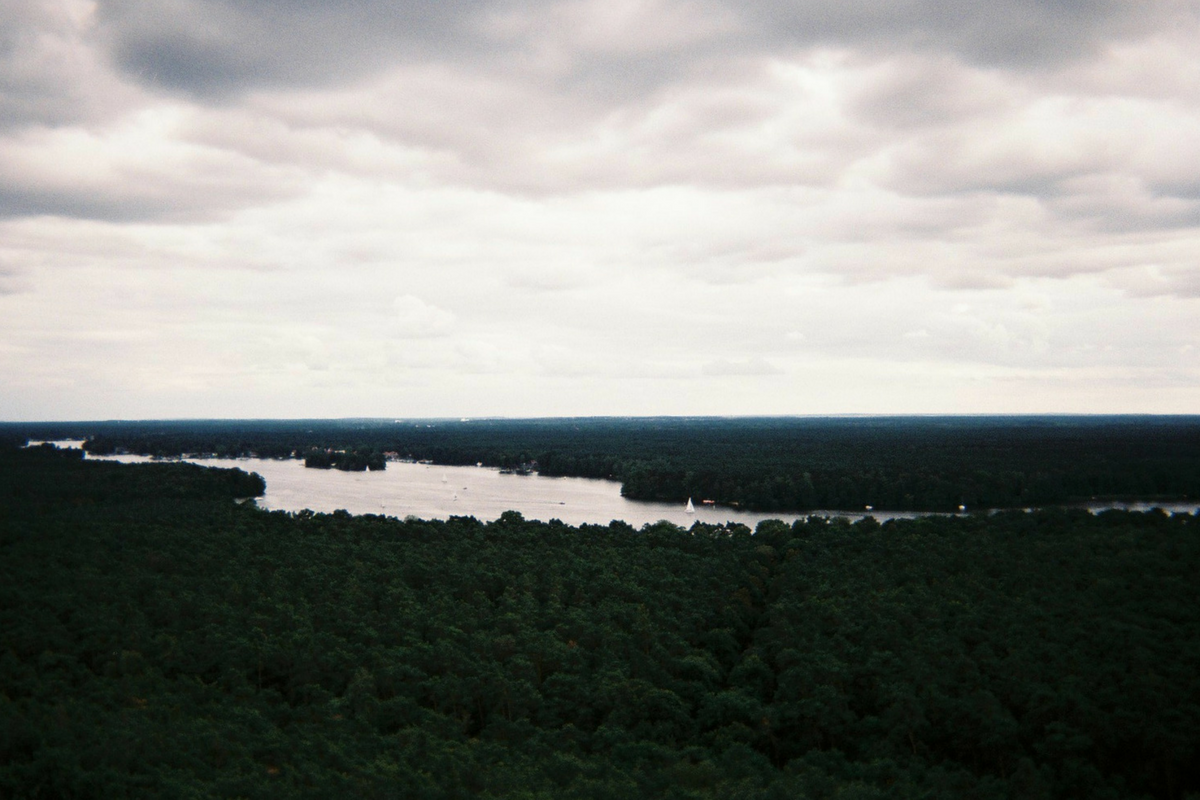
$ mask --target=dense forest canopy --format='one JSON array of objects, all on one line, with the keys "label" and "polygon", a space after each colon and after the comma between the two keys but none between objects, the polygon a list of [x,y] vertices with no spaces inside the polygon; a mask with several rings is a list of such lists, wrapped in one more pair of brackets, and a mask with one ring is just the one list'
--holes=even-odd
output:
[{"label": "dense forest canopy", "polygon": [[344,471],[380,471],[386,469],[386,460],[383,452],[370,448],[362,450],[350,450],[312,447],[304,455],[304,463],[306,467],[320,469],[336,469]]},{"label": "dense forest canopy", "polygon": [[1200,500],[1200,417],[854,417],[832,418],[632,418],[433,420],[170,421],[9,424],[0,426],[0,435],[38,439],[81,438],[92,453],[123,451],[148,455],[216,454],[220,456],[311,457],[314,452],[345,451],[347,468],[380,468],[383,452],[450,465],[482,464],[510,468],[534,465],[543,474],[620,480],[625,497],[679,503],[691,497],[758,511],[851,510],[875,509],[945,511],[959,508],[1014,508],[1083,502],[1096,499]]},{"label": "dense forest canopy", "polygon": [[1200,521],[1193,515],[1055,510],[878,522],[819,518],[746,527],[589,525],[531,522],[512,512],[489,524],[465,517],[434,521],[269,512],[232,501],[261,486],[255,476],[178,464],[125,465],[82,460],[69,450],[0,448],[0,797],[172,797],[619,798],[1188,798],[1200,791]]}]

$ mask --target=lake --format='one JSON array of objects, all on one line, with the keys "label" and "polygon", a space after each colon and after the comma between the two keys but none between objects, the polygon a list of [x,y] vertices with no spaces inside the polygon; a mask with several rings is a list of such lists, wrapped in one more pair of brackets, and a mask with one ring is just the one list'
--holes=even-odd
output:
[{"label": "lake", "polygon": [[[752,513],[726,507],[705,506],[695,497],[695,514],[686,513],[684,505],[629,500],[621,496],[619,483],[605,480],[502,474],[498,469],[483,467],[448,467],[407,462],[389,462],[384,472],[349,472],[306,468],[301,460],[191,458],[189,462],[212,467],[235,467],[262,475],[267,484],[265,495],[256,500],[258,506],[267,510],[331,512],[342,509],[354,514],[382,514],[403,518],[445,519],[451,516],[473,516],[486,522],[498,518],[504,511],[515,510],[527,518],[545,521],[556,519],[572,525],[605,524],[618,519],[636,527],[662,520],[687,528],[696,521],[712,524],[741,523],[753,528],[763,519],[781,519],[788,522],[811,515],[862,518],[867,512],[815,511],[800,513]],[[1143,511],[1155,506],[1171,512],[1193,513],[1196,503],[1093,503],[1088,509],[1123,508]],[[926,513],[875,511],[869,514],[879,520],[919,517]],[[150,457],[131,455],[87,457],[126,462],[148,462]],[[80,446],[80,442],[56,442],[60,446]]]}]

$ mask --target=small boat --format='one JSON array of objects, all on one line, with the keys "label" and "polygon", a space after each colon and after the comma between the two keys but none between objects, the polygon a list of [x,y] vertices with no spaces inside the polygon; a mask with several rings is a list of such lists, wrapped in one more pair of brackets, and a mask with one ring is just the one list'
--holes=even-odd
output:
[{"label": "small boat", "polygon": [[685,509],[685,513],[691,514],[695,514],[695,509],[693,503],[692,498],[689,497]]}]

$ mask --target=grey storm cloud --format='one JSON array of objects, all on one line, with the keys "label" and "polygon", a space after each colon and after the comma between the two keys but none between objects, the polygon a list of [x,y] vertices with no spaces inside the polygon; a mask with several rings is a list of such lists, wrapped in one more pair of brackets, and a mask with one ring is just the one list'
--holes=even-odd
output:
[{"label": "grey storm cloud", "polygon": [[[99,29],[120,66],[138,80],[193,96],[222,98],[255,88],[337,84],[391,64],[416,61],[479,62],[501,69],[519,69],[546,41],[588,31],[564,31],[562,25],[604,26],[612,23],[580,13],[581,2],[389,2],[385,0],[304,0],[286,3],[245,0],[101,0],[98,7]],[[1013,68],[1040,68],[1076,59],[1119,39],[1155,29],[1179,5],[1161,0],[1133,3],[1122,0],[1002,0],[986,4],[921,0],[885,4],[828,0],[799,3],[776,0],[755,0],[738,4],[707,2],[647,2],[613,7],[609,17],[625,20],[633,31],[644,21],[658,21],[664,29],[653,41],[604,47],[602,29],[590,38],[596,46],[572,49],[551,71],[550,79],[603,92],[623,84],[644,88],[716,63],[820,45],[883,51],[951,53],[965,62]],[[674,36],[672,28],[694,26],[695,36]]]},{"label": "grey storm cloud", "polygon": [[[737,5],[694,0],[510,2],[386,2],[382,0],[271,3],[246,0],[101,0],[93,6],[15,0],[0,10],[0,31],[0,127],[94,119],[121,93],[98,65],[105,51],[132,86],[238,112],[246,93],[265,93],[255,118],[200,122],[180,133],[255,161],[231,173],[175,163],[169,172],[110,170],[109,181],[50,181],[24,173],[14,178],[1,162],[0,214],[43,213],[110,219],[166,218],[219,212],[282,195],[279,170],[264,165],[289,161],[304,170],[321,158],[342,158],[342,142],[320,143],[307,132],[350,127],[408,147],[440,181],[510,192],[539,194],[694,184],[731,189],[777,186],[832,186],[855,165],[885,154],[879,181],[900,194],[934,196],[997,192],[1046,198],[1049,210],[1075,219],[1112,208],[1113,225],[1190,225],[1192,205],[1162,185],[1146,186],[1147,194],[1168,199],[1133,215],[1121,214],[1121,199],[1081,179],[1114,171],[1109,164],[1087,160],[1111,146],[1092,143],[1069,158],[1045,158],[1031,150],[975,152],[970,148],[1027,99],[1004,75],[1061,67],[1157,29],[1188,6],[1161,0],[1138,3],[1007,0],[985,5],[922,0],[885,4],[756,0]],[[771,58],[787,62],[813,47],[845,48],[860,85],[843,87],[820,132],[788,131],[804,124],[821,95],[777,76],[769,94],[758,93]],[[397,68],[409,68],[392,82],[370,87],[369,80]],[[1177,180],[1176,170],[1156,179]]]},{"label": "grey storm cloud", "polygon": [[390,3],[382,0],[270,3],[233,0],[152,0],[116,0],[99,5],[99,29],[119,65],[137,80],[202,97],[221,97],[260,87],[336,84],[388,63],[465,50],[467,45],[461,37],[478,4],[423,2]]},{"label": "grey storm cloud", "polygon": [[233,182],[211,184],[206,192],[196,193],[191,186],[173,185],[169,182],[155,181],[148,185],[120,188],[115,181],[98,194],[92,194],[73,188],[52,186],[40,187],[0,187],[0,219],[46,215],[116,222],[143,221],[200,221],[218,217],[237,207],[280,197],[283,191],[267,191],[261,186],[240,186]]},{"label": "grey storm cloud", "polygon": [[1172,7],[1167,3],[1131,3],[1124,0],[1005,0],[984,4],[938,0],[915,0],[885,4],[825,0],[801,3],[777,2],[750,3],[746,13],[760,23],[760,31],[776,31],[783,40],[808,44],[825,43],[870,47],[888,51],[902,50],[955,53],[968,62],[1015,67],[1037,67],[1079,58],[1109,40],[1155,28],[1155,17]]},{"label": "grey storm cloud", "polygon": [[[1085,178],[1128,170],[1104,161],[1125,159],[1127,153],[1094,135],[1064,155],[1047,146],[977,146],[1027,104],[1038,75],[1103,55],[1117,44],[1160,31],[1190,6],[1172,2],[1003,0],[988,4],[921,0],[884,4],[823,0],[801,3],[762,0],[729,4],[693,0],[647,0],[620,4],[567,0],[552,2],[386,2],[382,0],[276,3],[241,0],[110,0],[97,5],[96,35],[128,77],[146,86],[225,107],[249,92],[323,91],[315,103],[284,98],[274,110],[296,128],[350,124],[433,154],[442,179],[504,191],[536,194],[692,183],[724,188],[833,185],[855,164],[885,153],[881,182],[903,195],[966,195],[989,192],[1044,198],[1049,212],[1118,227],[1190,225],[1193,211],[1186,197],[1171,201],[1171,190],[1148,185],[1147,194],[1168,199],[1132,215],[1122,213],[1120,199]],[[787,61],[816,47],[842,48],[863,72],[859,87],[845,87],[832,114],[840,123],[819,136],[781,136],[767,145],[754,144],[753,131],[770,130],[819,98],[784,85],[766,99],[747,92],[771,58]],[[344,87],[399,67],[411,68],[406,82],[358,96],[338,96]],[[238,149],[260,149],[249,132]],[[606,135],[621,141],[619,150],[603,145]]]},{"label": "grey storm cloud", "polygon": [[116,81],[107,72],[106,66],[87,40],[87,13],[70,3],[48,3],[37,0],[8,0],[0,5],[0,132],[30,125],[63,125],[110,116],[126,105]]}]

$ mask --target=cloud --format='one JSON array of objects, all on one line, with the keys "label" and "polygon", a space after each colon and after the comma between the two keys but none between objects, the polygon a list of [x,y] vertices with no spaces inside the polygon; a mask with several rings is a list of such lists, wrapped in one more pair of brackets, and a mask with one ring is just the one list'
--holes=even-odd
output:
[{"label": "cloud", "polygon": [[[942,3],[914,2],[882,9],[864,4],[753,2],[741,6],[677,0],[566,0],[523,4],[393,3],[360,0],[281,7],[228,0],[120,0],[98,6],[95,39],[110,49],[128,77],[209,106],[211,116],[197,114],[187,134],[194,142],[266,162],[478,187],[493,191],[543,194],[681,185],[719,188],[836,186],[866,179],[908,194],[955,195],[993,191],[1056,198],[1066,182],[1107,170],[1129,151],[1112,147],[1112,130],[1124,113],[1116,101],[1099,96],[1083,113],[1070,83],[1043,97],[1046,82],[1069,80],[1093,93],[1105,88],[1082,64],[1112,61],[1111,72],[1154,69],[1137,48],[1166,50],[1176,71],[1195,60],[1152,35],[1166,20],[1196,29],[1196,20],[1169,2],[1149,2],[1133,13],[1126,2],[1044,4],[1013,0],[985,9],[948,10]],[[1180,119],[1166,104],[1132,145],[1141,148]],[[1157,168],[1149,180],[1170,180]],[[1146,107],[1130,112],[1144,121]]]},{"label": "cloud", "polygon": [[11,295],[28,289],[28,286],[16,268],[7,263],[5,259],[0,259],[0,295]]},{"label": "cloud", "polygon": [[146,110],[101,128],[30,128],[0,143],[0,216],[52,215],[113,220],[162,219],[196,219],[284,197],[296,191],[296,173],[253,160],[239,153],[195,144],[179,136],[179,129],[188,111],[171,107]]},{"label": "cloud", "polygon": [[962,124],[978,117],[995,118],[1027,101],[1027,90],[1002,72],[972,66],[946,53],[927,54],[918,52],[871,59],[861,58],[846,87],[846,111],[853,117],[876,128],[898,131]]},{"label": "cloud", "polygon": [[581,271],[552,266],[540,267],[520,266],[506,276],[505,280],[508,285],[517,289],[531,290],[537,292],[551,292],[555,293],[580,289],[587,285],[588,279]]},{"label": "cloud", "polygon": [[[64,407],[63,385],[103,384],[96,397],[136,396],[139,385],[188,408],[212,408],[223,394],[296,410],[309,390],[341,416],[377,402],[380,413],[860,411],[895,397],[894,408],[1021,408],[1070,383],[1076,364],[1127,376],[1111,384],[1147,408],[1184,408],[1200,399],[1163,376],[1200,324],[1200,30],[1195,3],[1003,0],[986,8],[920,0],[900,4],[709,0],[262,3],[248,0],[14,0],[0,5],[0,373],[17,377],[0,396],[4,408]],[[742,392],[731,377],[768,376],[777,392]],[[1129,374],[1145,378],[1141,394],[1126,389]]]},{"label": "cloud", "polygon": [[469,63],[486,72],[516,72],[578,91],[622,95],[624,86],[647,90],[716,61],[780,55],[799,48],[831,46],[866,50],[949,53],[972,63],[1009,68],[1039,68],[1073,61],[1101,50],[1115,39],[1135,38],[1186,12],[1166,0],[1132,4],[1120,1],[1043,3],[1035,0],[1005,0],[985,6],[954,7],[928,0],[886,6],[859,2],[758,0],[732,6],[707,0],[549,0],[527,3],[410,2],[397,4],[380,0],[336,0],[324,3],[267,4],[234,0],[110,0],[97,7],[100,33],[124,71],[142,82],[197,97],[219,99],[263,88],[344,84],[398,63]]},{"label": "cloud", "polygon": [[1120,289],[1132,297],[1143,298],[1166,297],[1188,300],[1200,299],[1200,259],[1193,257],[1179,264],[1147,263],[1116,269],[1106,273],[1105,278],[1109,284]]},{"label": "cloud", "polygon": [[560,345],[546,344],[536,346],[533,351],[532,356],[540,372],[544,375],[561,378],[577,378],[595,374],[597,370],[597,365],[587,362],[577,351]]},{"label": "cloud", "polygon": [[106,119],[136,104],[140,93],[112,74],[91,38],[94,4],[83,0],[63,0],[59,2],[41,2],[37,0],[10,0],[0,5],[0,132],[32,125],[62,125]]},{"label": "cloud", "polygon": [[398,338],[428,338],[448,335],[455,323],[455,315],[410,294],[405,294],[395,298],[392,304],[393,316],[388,327],[389,334]]},{"label": "cloud", "polygon": [[707,376],[765,376],[782,374],[783,370],[764,359],[756,357],[745,359],[719,359],[706,362],[702,367],[702,373]]},{"label": "cloud", "polygon": [[374,0],[356,0],[278,5],[249,2],[210,0],[111,0],[99,6],[99,31],[120,67],[139,81],[199,98],[221,99],[260,87],[310,85],[345,81],[391,59],[420,57],[441,47],[455,48],[454,32],[463,28],[464,19],[470,16],[469,5],[425,1],[398,4]]}]

